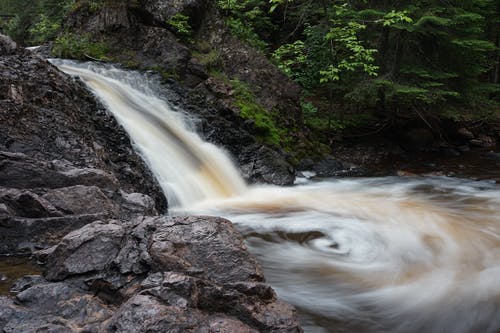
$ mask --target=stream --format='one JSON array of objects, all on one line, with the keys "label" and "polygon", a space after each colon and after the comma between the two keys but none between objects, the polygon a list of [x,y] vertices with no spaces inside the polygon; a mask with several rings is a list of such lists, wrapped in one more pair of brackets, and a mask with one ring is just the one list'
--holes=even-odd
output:
[{"label": "stream", "polygon": [[262,263],[267,280],[275,289],[280,297],[297,307],[305,332],[499,332],[500,326],[500,186],[494,181],[484,180],[478,181],[448,177],[394,177],[320,180],[301,178],[294,187],[280,187],[265,185],[246,185],[226,153],[198,136],[195,132],[192,119],[160,97],[158,83],[144,74],[120,70],[112,66],[53,59],[54,64],[67,73],[80,77],[115,116],[129,134],[133,142],[159,181],[169,200],[171,214],[206,214],[222,216],[231,220],[245,237],[250,251]]}]

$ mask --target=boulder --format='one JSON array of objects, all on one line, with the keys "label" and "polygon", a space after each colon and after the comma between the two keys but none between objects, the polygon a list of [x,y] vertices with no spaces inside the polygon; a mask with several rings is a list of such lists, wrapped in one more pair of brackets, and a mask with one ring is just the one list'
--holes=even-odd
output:
[{"label": "boulder", "polygon": [[265,283],[261,268],[249,254],[241,236],[237,233],[230,222],[221,218],[207,217],[153,217],[139,216],[128,222],[115,220],[94,222],[68,234],[50,252],[43,254],[48,263],[45,278],[38,276],[26,277],[18,281],[13,289],[17,294],[14,300],[0,297],[0,330],[7,332],[30,332],[43,330],[53,332],[225,332],[301,332],[295,309],[289,305],[279,301],[271,287]]}]

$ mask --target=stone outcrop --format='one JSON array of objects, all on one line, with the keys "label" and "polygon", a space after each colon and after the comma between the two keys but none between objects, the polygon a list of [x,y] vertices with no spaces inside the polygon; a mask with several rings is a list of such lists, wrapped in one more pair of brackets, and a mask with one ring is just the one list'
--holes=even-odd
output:
[{"label": "stone outcrop", "polygon": [[13,289],[18,293],[14,299],[0,297],[0,329],[4,332],[31,332],[43,329],[56,332],[256,332],[301,332],[295,310],[290,306],[277,300],[275,292],[265,283],[261,268],[248,253],[242,238],[233,228],[230,222],[221,218],[199,217],[138,217],[128,222],[115,220],[97,221],[67,235],[53,248],[40,254],[42,260],[46,260],[48,268],[44,277],[29,276],[19,280]]},{"label": "stone outcrop", "polygon": [[142,160],[134,151],[127,135],[112,117],[79,82],[62,73],[46,61],[21,48],[6,36],[0,36],[0,243],[0,253],[24,253],[53,244],[69,231],[100,218],[124,218],[137,214],[152,214],[166,212],[167,204],[160,188]]}]

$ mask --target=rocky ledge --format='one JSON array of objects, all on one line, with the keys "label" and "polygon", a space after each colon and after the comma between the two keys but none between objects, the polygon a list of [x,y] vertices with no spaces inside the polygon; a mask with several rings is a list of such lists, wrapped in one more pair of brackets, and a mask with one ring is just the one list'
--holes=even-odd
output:
[{"label": "rocky ledge", "polygon": [[158,184],[141,159],[134,151],[128,137],[112,117],[79,82],[65,75],[44,60],[17,46],[8,37],[0,36],[0,254],[32,254],[47,265],[43,276],[27,276],[17,281],[11,291],[16,295],[0,297],[0,332],[293,332],[301,332],[294,308],[276,299],[274,291],[265,283],[261,268],[249,254],[241,237],[227,220],[210,217],[184,217],[172,218],[157,215],[166,211],[167,203]]},{"label": "rocky ledge", "polygon": [[45,276],[28,276],[18,281],[13,289],[17,294],[15,298],[0,297],[0,328],[5,332],[37,332],[41,330],[52,332],[261,332],[301,332],[295,310],[288,304],[278,301],[273,290],[266,284],[260,267],[249,254],[241,237],[226,219],[207,217],[138,217],[130,221],[108,220],[94,222],[65,236],[55,247],[38,253],[40,259],[48,261]]}]

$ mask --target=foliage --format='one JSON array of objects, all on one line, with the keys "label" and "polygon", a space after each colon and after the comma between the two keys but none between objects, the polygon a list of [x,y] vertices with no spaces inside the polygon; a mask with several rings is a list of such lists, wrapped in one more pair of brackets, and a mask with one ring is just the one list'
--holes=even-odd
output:
[{"label": "foliage", "polygon": [[73,5],[74,0],[2,0],[0,3],[0,13],[13,14],[15,17],[2,26],[0,24],[0,29],[5,33],[9,35],[15,40],[23,45],[37,45],[45,42],[54,39],[61,26],[63,18]]},{"label": "foliage", "polygon": [[[281,18],[281,39],[276,43],[272,58],[283,72],[302,85],[306,94],[314,96],[316,110],[311,117],[310,108],[303,108],[306,123],[317,129],[325,129],[324,123],[333,124],[331,130],[347,127],[377,118],[388,119],[401,115],[428,118],[476,119],[486,117],[500,117],[500,109],[498,97],[499,75],[499,6],[494,0],[434,2],[422,1],[400,1],[396,3],[369,1],[342,1],[268,0],[270,6],[269,15],[275,19]],[[334,125],[339,120],[340,126]]]},{"label": "foliage", "polygon": [[89,58],[101,60],[108,60],[106,55],[109,51],[109,47],[105,43],[99,42],[91,42],[89,35],[81,35],[66,33],[56,38],[52,50],[52,55],[59,58],[65,58],[82,59]]},{"label": "foliage", "polygon": [[50,19],[46,14],[40,14],[38,22],[32,27],[28,30],[32,37],[30,41],[34,44],[40,44],[46,41],[51,39],[56,36],[56,34],[60,28],[60,22],[55,21]]},{"label": "foliage", "polygon": [[268,38],[273,34],[275,27],[270,18],[266,13],[266,9],[268,5],[267,1],[259,0],[217,0],[217,5],[221,11],[225,16],[225,23],[234,36],[263,51],[267,49],[269,44],[263,40]]},{"label": "foliage", "polygon": [[189,23],[189,17],[181,13],[177,13],[167,21],[167,24],[173,28],[174,28],[177,34],[182,37],[185,38],[189,37],[192,33],[192,29],[190,24]]}]

